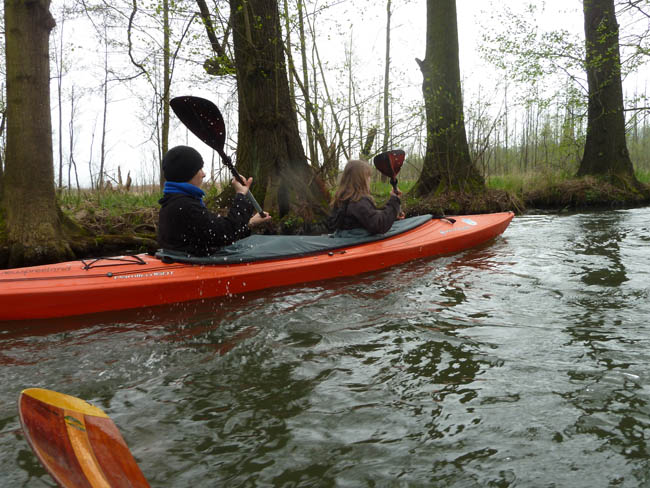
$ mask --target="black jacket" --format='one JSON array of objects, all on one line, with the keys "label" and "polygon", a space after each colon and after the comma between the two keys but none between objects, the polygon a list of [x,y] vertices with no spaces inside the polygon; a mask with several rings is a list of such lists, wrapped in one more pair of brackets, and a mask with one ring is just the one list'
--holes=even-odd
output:
[{"label": "black jacket", "polygon": [[334,208],[330,217],[331,226],[331,230],[344,230],[358,228],[364,228],[372,234],[379,234],[387,232],[392,226],[400,211],[400,199],[392,194],[386,205],[383,209],[378,209],[369,197],[363,197],[359,200],[355,202],[346,201],[340,206]]},{"label": "black jacket", "polygon": [[161,205],[159,216],[158,235],[158,243],[161,248],[168,250],[182,251],[197,256],[209,255],[220,247],[229,244],[251,234],[247,223],[255,211],[249,199],[244,195],[237,193],[227,216],[223,217],[211,212],[203,205],[199,199],[183,194],[175,193],[166,195],[158,201]]}]

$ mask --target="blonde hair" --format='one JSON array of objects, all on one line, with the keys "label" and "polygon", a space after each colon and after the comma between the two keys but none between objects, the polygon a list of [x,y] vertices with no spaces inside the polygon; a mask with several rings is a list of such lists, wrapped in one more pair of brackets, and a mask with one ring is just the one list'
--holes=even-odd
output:
[{"label": "blonde hair", "polygon": [[359,201],[362,197],[367,196],[371,198],[370,191],[369,178],[372,174],[371,166],[367,162],[360,160],[349,160],[345,167],[341,177],[339,187],[335,194],[333,206],[337,207],[343,202],[347,200],[354,202]]}]

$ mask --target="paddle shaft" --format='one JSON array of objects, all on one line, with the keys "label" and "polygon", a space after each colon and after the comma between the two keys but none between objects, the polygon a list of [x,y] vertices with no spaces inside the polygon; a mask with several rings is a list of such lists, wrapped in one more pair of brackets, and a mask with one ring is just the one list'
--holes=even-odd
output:
[{"label": "paddle shaft", "polygon": [[[242,185],[247,185],[243,178],[235,168],[230,157],[225,154],[222,147],[215,146],[213,147],[221,157],[222,161],[228,168],[231,172],[234,178]],[[261,207],[250,190],[246,194],[250,200],[255,209],[260,215],[262,217],[266,217],[266,214]]]},{"label": "paddle shaft", "polygon": [[399,190],[397,185],[398,181],[396,178],[392,178],[391,177],[390,182],[394,190],[395,194],[398,194]]}]

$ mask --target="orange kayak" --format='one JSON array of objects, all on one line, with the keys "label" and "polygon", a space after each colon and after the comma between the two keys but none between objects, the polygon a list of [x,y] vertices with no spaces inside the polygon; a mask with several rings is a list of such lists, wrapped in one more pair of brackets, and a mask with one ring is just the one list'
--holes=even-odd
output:
[{"label": "orange kayak", "polygon": [[175,303],[243,293],[269,288],[353,275],[385,268],[419,258],[453,253],[476,246],[492,239],[504,232],[514,216],[512,212],[451,217],[447,219],[430,219],[414,228],[387,238],[340,248],[308,253],[301,256],[268,259],[249,262],[227,262],[220,264],[198,264],[190,262],[174,262],[145,254],[75,261],[16,269],[0,270],[0,321],[62,317]]}]

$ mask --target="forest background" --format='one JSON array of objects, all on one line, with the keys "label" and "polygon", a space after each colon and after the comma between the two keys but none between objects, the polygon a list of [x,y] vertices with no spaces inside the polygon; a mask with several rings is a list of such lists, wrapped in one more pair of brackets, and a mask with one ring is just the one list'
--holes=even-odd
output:
[{"label": "forest background", "polygon": [[[538,173],[574,174],[581,156],[586,128],[586,76],[580,62],[584,57],[582,2],[553,0],[541,2],[461,0],[457,3],[461,75],[468,139],[474,160],[487,178],[519,175],[531,178]],[[118,1],[54,0],[49,8],[57,23],[50,37],[52,81],[51,89],[56,183],[60,188],[96,188],[101,183],[115,185],[130,175],[134,186],[156,185],[160,178],[164,36],[162,2],[142,2]],[[318,106],[327,141],[335,141],[339,165],[345,164],[345,156],[356,157],[371,126],[378,130],[373,153],[385,145],[404,148],[408,156],[401,178],[414,179],[418,174],[425,147],[424,107],[421,88],[422,76],[414,58],[424,56],[426,25],[426,2],[409,0],[400,2],[346,1],[307,1],[302,5],[306,68],[300,53],[300,30],[296,0],[283,3],[296,70],[307,77]],[[169,29],[172,55],[171,96],[190,94],[208,98],[218,105],[227,121],[229,154],[237,145],[237,115],[236,82],[233,75],[216,77],[206,73],[205,62],[214,56],[194,0],[169,3]],[[650,137],[648,117],[648,60],[641,58],[625,66],[623,79],[630,154],[641,177],[650,172]],[[629,59],[639,50],[647,51],[648,17],[621,3],[618,16],[623,60]],[[168,145],[189,144],[198,149],[210,165],[211,179],[228,178],[215,153],[191,134],[172,116]],[[217,21],[226,26],[228,11],[210,6]],[[386,58],[388,3],[391,7],[389,62]],[[305,112],[299,105],[299,121],[307,148]],[[384,96],[388,96],[388,125],[384,120]],[[302,98],[295,87],[299,104]],[[4,131],[0,143],[4,148]]]},{"label": "forest background", "polygon": [[[189,94],[207,97],[221,108],[227,123],[227,152],[234,153],[237,145],[237,101],[234,68],[223,61],[233,57],[226,43],[220,44],[206,34],[206,20],[221,39],[230,36],[229,9],[226,2],[152,2],[61,0],[50,3],[50,11],[57,22],[50,35],[52,122],[55,184],[60,195],[80,195],[82,189],[100,190],[100,201],[108,188],[147,188],[155,196],[160,182],[160,161],[166,148],[180,143],[192,145],[203,152],[211,182],[230,179],[212,151],[189,134],[170,113],[164,97]],[[472,161],[488,184],[500,186],[520,194],[540,183],[575,176],[582,154],[587,128],[587,85],[585,72],[582,2],[488,2],[460,0],[457,4],[465,124]],[[335,184],[336,170],[350,158],[399,146],[408,154],[400,179],[417,179],[427,144],[421,72],[414,58],[424,56],[427,6],[424,1],[383,2],[361,1],[300,2],[285,0],[277,2],[282,20],[292,98],[297,108],[300,131],[310,164],[320,168],[327,160],[337,162],[328,174],[330,184]],[[647,181],[650,170],[647,88],[648,1],[617,2],[628,147],[638,179]],[[317,117],[324,143],[319,146],[308,129]],[[305,109],[305,87],[311,95],[312,110]]]}]

